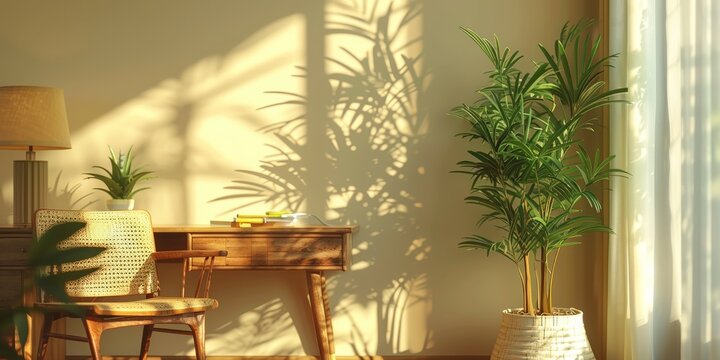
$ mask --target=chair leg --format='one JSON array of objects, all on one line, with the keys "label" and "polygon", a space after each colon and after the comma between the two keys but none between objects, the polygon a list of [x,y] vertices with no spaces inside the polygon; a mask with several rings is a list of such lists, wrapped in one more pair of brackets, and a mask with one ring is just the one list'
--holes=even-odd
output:
[{"label": "chair leg", "polygon": [[151,336],[153,331],[154,325],[145,325],[143,328],[142,340],[139,358],[139,360],[146,360],[148,355],[150,343]]},{"label": "chair leg", "polygon": [[199,313],[192,317],[187,319],[186,323],[190,328],[193,334],[196,356],[197,360],[206,360],[205,347],[205,313]]},{"label": "chair leg", "polygon": [[83,318],[82,321],[85,328],[90,349],[91,355],[93,360],[102,360],[100,353],[100,342],[102,333],[104,329],[102,322],[89,318]]},{"label": "chair leg", "polygon": [[55,319],[55,313],[47,313],[43,315],[43,323],[41,328],[37,351],[37,360],[43,360],[46,355],[48,342],[52,324]]}]

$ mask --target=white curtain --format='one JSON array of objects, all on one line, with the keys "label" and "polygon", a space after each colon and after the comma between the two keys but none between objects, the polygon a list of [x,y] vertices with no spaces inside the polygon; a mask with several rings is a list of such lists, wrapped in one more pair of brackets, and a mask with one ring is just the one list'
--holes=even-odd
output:
[{"label": "white curtain", "polygon": [[611,86],[627,86],[629,104],[611,109],[610,148],[617,157],[615,165],[632,173],[628,179],[615,179],[611,184],[611,225],[615,231],[610,240],[608,298],[608,359],[720,359],[720,0],[610,0],[610,52],[622,54],[611,73]]}]

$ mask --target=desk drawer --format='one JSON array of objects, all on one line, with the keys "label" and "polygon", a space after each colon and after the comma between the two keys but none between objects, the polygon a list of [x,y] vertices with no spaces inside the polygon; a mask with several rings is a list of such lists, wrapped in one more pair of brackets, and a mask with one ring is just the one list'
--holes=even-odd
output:
[{"label": "desk drawer", "polygon": [[[257,235],[253,236],[201,235],[192,235],[190,242],[191,249],[204,250],[228,250],[228,257],[216,259],[216,266],[220,269],[244,268],[289,269],[306,269],[313,268],[340,269],[344,263],[343,238],[339,236],[288,236],[278,237]],[[202,259],[193,259],[193,267],[202,265]]]},{"label": "desk drawer", "polygon": [[27,262],[29,255],[32,239],[29,237],[5,237],[0,239],[0,266],[27,266]]}]

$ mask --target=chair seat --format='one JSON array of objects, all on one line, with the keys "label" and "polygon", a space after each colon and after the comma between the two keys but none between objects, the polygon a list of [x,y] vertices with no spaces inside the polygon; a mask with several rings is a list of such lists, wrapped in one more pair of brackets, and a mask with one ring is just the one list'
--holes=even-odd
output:
[{"label": "chair seat", "polygon": [[[91,315],[106,316],[165,316],[204,311],[217,308],[218,304],[217,300],[210,298],[191,298],[169,297],[158,297],[154,298],[132,301],[104,302],[77,302],[72,304]],[[68,305],[64,303],[50,302],[37,305],[48,310],[59,310]]]}]

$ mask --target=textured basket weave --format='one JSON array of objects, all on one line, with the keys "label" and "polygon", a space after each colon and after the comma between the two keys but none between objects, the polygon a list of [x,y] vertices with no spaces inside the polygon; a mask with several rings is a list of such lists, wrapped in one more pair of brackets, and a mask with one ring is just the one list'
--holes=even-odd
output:
[{"label": "textured basket weave", "polygon": [[568,315],[544,316],[534,316],[515,314],[509,309],[503,311],[500,331],[496,340],[491,357],[492,360],[516,359],[552,359],[581,360],[595,359],[587,338],[583,322],[583,313],[575,309],[560,309],[572,314]]},{"label": "textured basket weave", "polygon": [[104,253],[92,258],[62,265],[61,272],[100,267],[99,270],[78,280],[65,283],[67,294],[73,297],[98,297],[156,293],[158,280],[154,261],[150,256],[155,250],[154,238],[150,216],[146,211],[86,211],[64,210],[40,210],[36,213],[35,226],[36,234],[41,234],[55,224],[73,221],[88,222],[85,227],[57,247],[61,249],[87,246],[108,248]]}]

